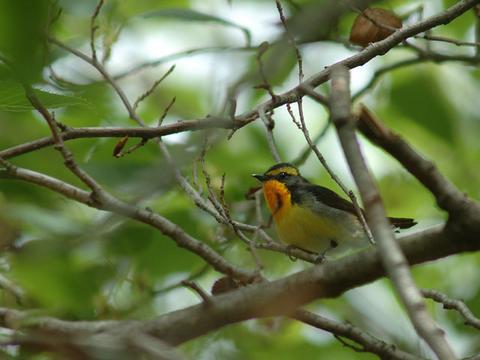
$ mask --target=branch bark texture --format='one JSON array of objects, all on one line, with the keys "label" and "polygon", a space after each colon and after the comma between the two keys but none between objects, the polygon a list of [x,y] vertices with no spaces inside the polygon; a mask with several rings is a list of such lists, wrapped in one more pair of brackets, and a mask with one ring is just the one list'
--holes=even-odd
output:
[{"label": "branch bark texture", "polygon": [[383,264],[401,299],[418,334],[425,340],[440,359],[456,359],[453,351],[445,339],[443,331],[438,327],[428,313],[422,297],[414,282],[410,272],[409,265],[394,237],[392,229],[387,219],[386,214],[379,192],[363,156],[355,132],[355,119],[351,114],[349,80],[349,73],[347,68],[343,66],[337,66],[332,71],[332,79],[330,105],[331,117],[337,129],[338,135],[348,163],[362,198],[365,207],[366,217],[381,255]]}]

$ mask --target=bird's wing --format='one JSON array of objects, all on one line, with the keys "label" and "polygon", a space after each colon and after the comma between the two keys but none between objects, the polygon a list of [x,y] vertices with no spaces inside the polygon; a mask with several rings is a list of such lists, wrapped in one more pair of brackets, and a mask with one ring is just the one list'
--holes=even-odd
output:
[{"label": "bird's wing", "polygon": [[334,208],[348,212],[352,214],[357,215],[354,205],[349,201],[341,197],[333,191],[327,188],[316,185],[310,184],[305,186],[305,192],[313,194],[316,200]]},{"label": "bird's wing", "polygon": [[[354,215],[358,218],[358,215],[353,204],[349,201],[341,197],[333,191],[327,188],[317,185],[309,184],[305,186],[305,192],[314,194],[316,200],[334,208],[345,211]],[[411,218],[395,218],[389,217],[388,219],[394,228],[405,229],[409,228],[417,224],[415,220]],[[361,211],[363,212],[363,208]]]}]

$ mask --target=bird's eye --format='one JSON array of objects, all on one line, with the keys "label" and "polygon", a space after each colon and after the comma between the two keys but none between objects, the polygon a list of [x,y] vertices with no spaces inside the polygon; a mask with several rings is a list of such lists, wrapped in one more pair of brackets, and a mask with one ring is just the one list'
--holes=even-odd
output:
[{"label": "bird's eye", "polygon": [[288,174],[286,172],[282,172],[277,175],[281,178],[283,178],[287,177]]}]

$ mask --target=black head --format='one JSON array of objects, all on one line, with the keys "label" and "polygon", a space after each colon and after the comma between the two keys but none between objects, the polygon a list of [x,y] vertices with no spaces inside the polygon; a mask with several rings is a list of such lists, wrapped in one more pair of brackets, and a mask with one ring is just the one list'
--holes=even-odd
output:
[{"label": "black head", "polygon": [[280,163],[271,167],[263,174],[254,174],[253,176],[260,181],[263,182],[270,180],[275,180],[283,183],[287,185],[293,185],[298,183],[307,182],[300,174],[299,170],[294,165],[287,163]]}]

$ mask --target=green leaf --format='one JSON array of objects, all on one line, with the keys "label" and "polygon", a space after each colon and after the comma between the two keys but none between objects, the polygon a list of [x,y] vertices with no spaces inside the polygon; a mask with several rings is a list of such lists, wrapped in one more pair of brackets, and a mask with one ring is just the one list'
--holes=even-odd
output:
[{"label": "green leaf", "polygon": [[75,249],[62,240],[37,240],[30,242],[23,246],[13,259],[13,273],[16,280],[27,292],[28,296],[40,303],[44,307],[78,316],[94,316],[94,299],[104,283],[112,273],[109,267],[81,259],[74,253]]},{"label": "green leaf", "polygon": [[455,136],[454,131],[455,115],[449,99],[441,89],[441,84],[438,82],[434,72],[427,67],[419,68],[415,71],[404,70],[396,72],[393,78],[391,101],[393,107],[407,119],[423,127],[432,134],[437,136],[446,141],[452,142]]},{"label": "green leaf", "polygon": [[[33,108],[29,101],[26,97],[24,88],[19,83],[12,81],[0,81],[0,111],[16,112],[23,111],[31,111]],[[34,89],[36,94],[45,107],[50,108],[57,108],[75,105],[86,105],[87,103],[81,98],[71,96],[58,94],[42,90]]]},{"label": "green leaf", "polygon": [[225,19],[215,16],[203,13],[195,10],[184,8],[169,8],[155,11],[144,14],[143,17],[147,18],[158,17],[173,18],[179,20],[187,21],[206,22],[213,22],[222,25],[235,28],[240,30],[244,33],[246,40],[246,45],[249,46],[251,45],[251,35],[250,31],[246,28],[240,25]]},{"label": "green leaf", "polygon": [[[191,271],[202,264],[202,260],[190,252],[180,248],[176,244],[172,239],[164,236],[156,229],[144,225],[140,225],[133,222],[127,222],[125,226],[121,227],[116,231],[111,234],[105,243],[107,252],[111,255],[122,258],[129,258],[135,263],[138,272],[148,274],[149,277],[156,279],[162,278],[176,272],[187,272]],[[191,218],[187,220],[192,222]]]},{"label": "green leaf", "polygon": [[46,0],[25,0],[21,1],[0,1],[0,50],[5,57],[9,59],[15,71],[16,76],[29,83],[33,83],[41,78],[42,70],[45,59],[45,55],[44,36],[47,25],[49,2]]}]

